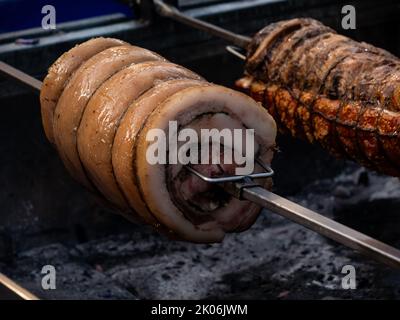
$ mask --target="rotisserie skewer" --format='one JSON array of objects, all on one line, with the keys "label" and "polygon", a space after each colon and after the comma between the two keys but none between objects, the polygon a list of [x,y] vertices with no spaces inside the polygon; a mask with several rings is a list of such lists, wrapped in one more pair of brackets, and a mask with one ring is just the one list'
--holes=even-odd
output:
[{"label": "rotisserie skewer", "polygon": [[[378,261],[394,267],[400,267],[400,251],[379,241],[354,230],[312,211],[296,204],[267,190],[247,176],[240,177],[236,176],[217,178],[211,178],[206,176],[202,173],[188,166],[187,169],[194,175],[201,178],[205,183],[210,184],[216,183],[219,188],[221,188],[234,197],[240,200],[248,200],[268,209],[323,235],[358,251]],[[35,90],[40,90],[41,86],[39,81],[0,61],[0,70],[1,74],[16,80]],[[258,177],[270,177],[273,173],[267,166],[261,165],[265,171],[264,175],[259,172]],[[197,241],[204,241],[200,233]],[[218,240],[218,236],[212,240]]]}]

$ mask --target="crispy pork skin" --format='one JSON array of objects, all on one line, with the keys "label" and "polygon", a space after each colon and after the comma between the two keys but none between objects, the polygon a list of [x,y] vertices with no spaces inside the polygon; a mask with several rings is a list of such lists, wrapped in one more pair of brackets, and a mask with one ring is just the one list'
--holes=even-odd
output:
[{"label": "crispy pork skin", "polygon": [[99,87],[108,79],[117,72],[133,63],[138,63],[146,61],[161,60],[160,56],[142,48],[131,46],[120,46],[107,49],[95,55],[84,63],[74,74],[65,88],[56,106],[53,121],[53,127],[57,149],[66,167],[75,178],[86,187],[93,188],[92,184],[87,178],[80,161],[76,142],[77,132],[84,111],[88,102]]},{"label": "crispy pork skin", "polygon": [[90,100],[84,112],[78,131],[78,146],[79,156],[91,180],[107,199],[122,208],[126,208],[127,204],[117,184],[112,166],[112,158],[111,151],[116,130],[120,123],[121,118],[130,104],[146,91],[153,87],[157,82],[180,78],[193,79],[201,80],[198,75],[182,67],[167,62],[157,61],[151,61],[132,65],[122,70],[103,83]]},{"label": "crispy pork skin", "polygon": [[123,116],[120,122],[113,141],[112,152],[112,166],[117,182],[129,204],[142,218],[145,221],[157,228],[160,225],[158,221],[152,214],[147,207],[140,194],[138,188],[138,183],[135,165],[137,139],[138,135],[142,128],[143,124],[147,118],[155,108],[173,94],[185,88],[206,84],[204,81],[185,79],[181,79],[168,80],[158,84],[146,92],[130,105]]},{"label": "crispy pork skin", "polygon": [[74,47],[60,56],[54,64],[49,68],[48,73],[43,82],[43,87],[40,95],[42,119],[44,131],[49,141],[54,143],[53,128],[53,114],[59,98],[65,86],[72,75],[80,66],[83,63],[94,55],[108,48],[116,46],[127,45],[127,43],[117,39],[99,37],[101,38],[94,38]]}]

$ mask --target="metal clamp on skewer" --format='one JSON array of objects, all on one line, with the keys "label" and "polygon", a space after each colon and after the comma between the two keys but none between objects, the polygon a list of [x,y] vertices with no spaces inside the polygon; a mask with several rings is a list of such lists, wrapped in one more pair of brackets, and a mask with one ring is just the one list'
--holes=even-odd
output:
[{"label": "metal clamp on skewer", "polygon": [[243,180],[246,178],[253,179],[258,179],[271,177],[275,174],[274,173],[273,169],[269,166],[265,164],[261,161],[260,160],[256,160],[256,161],[264,170],[264,172],[249,174],[251,175],[237,175],[218,177],[208,177],[202,174],[196,170],[189,166],[185,166],[185,168],[203,180],[209,183],[220,183],[235,182]]},{"label": "metal clamp on skewer", "polygon": [[[325,236],[376,260],[395,268],[400,268],[400,250],[386,244],[348,227],[309,209],[301,206],[287,199],[273,193],[263,188],[260,184],[256,183],[252,179],[256,174],[245,176],[233,176],[217,178],[213,178],[207,177],[200,173],[196,170],[188,166],[187,169],[204,181],[211,183],[217,183],[227,192],[238,199],[251,201],[265,208],[324,236]],[[271,177],[274,171],[271,169],[263,173],[267,177]],[[270,167],[263,165],[264,169]]]},{"label": "metal clamp on skewer", "polygon": [[249,175],[236,175],[217,177],[208,177],[199,172],[188,165],[184,167],[189,171],[197,176],[204,181],[208,183],[217,184],[223,184],[223,189],[236,198],[240,200],[244,200],[242,193],[244,188],[261,187],[259,183],[254,182],[253,179],[263,179],[272,177],[274,174],[274,170],[268,165],[264,163],[260,160],[256,158],[256,163],[260,165],[264,171],[263,172],[253,173]]},{"label": "metal clamp on skewer", "polygon": [[246,200],[244,196],[243,197],[244,191],[244,190],[248,188],[260,187],[262,186],[258,183],[254,182],[252,179],[247,176],[245,176],[242,180],[235,182],[229,182],[224,184],[223,189],[231,195],[236,198],[240,200]]}]

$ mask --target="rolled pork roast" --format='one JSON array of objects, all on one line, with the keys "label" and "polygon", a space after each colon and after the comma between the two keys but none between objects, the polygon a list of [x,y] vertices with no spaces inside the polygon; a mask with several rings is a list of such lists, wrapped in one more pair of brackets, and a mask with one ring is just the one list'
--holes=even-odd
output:
[{"label": "rolled pork roast", "polygon": [[[160,129],[168,135],[172,132],[169,125],[172,120],[177,123],[178,131],[189,128],[200,134],[202,129],[254,129],[254,157],[270,165],[275,145],[276,127],[274,120],[262,106],[251,98],[237,91],[209,83],[193,72],[168,61],[157,54],[145,49],[130,45],[120,40],[105,38],[96,38],[78,45],[61,56],[50,68],[41,92],[41,105],[43,124],[47,138],[56,148],[67,169],[76,180],[129,219],[151,225],[160,232],[176,239],[202,243],[222,241],[225,233],[243,231],[250,227],[260,213],[260,207],[248,201],[240,201],[226,194],[216,186],[205,182],[185,169],[185,165],[177,163],[150,163],[147,158],[147,151],[151,143],[147,138],[152,129]],[[206,175],[215,177],[234,174],[235,164],[192,164],[193,168]],[[265,187],[271,187],[271,180],[262,181]],[[256,164],[253,171],[261,171],[261,167]]]},{"label": "rolled pork roast", "polygon": [[387,51],[363,42],[358,42],[342,35],[318,21],[308,18],[296,18],[269,24],[255,35],[248,47],[244,77],[236,82],[237,87],[262,103],[276,120],[279,130],[312,143],[318,143],[335,156],[352,160],[368,168],[384,174],[400,177],[400,59]]}]

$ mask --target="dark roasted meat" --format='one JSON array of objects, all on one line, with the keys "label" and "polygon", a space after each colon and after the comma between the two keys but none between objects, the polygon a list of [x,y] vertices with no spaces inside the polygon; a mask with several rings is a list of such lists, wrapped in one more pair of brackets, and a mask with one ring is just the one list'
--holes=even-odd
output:
[{"label": "dark roasted meat", "polygon": [[336,156],[352,159],[369,168],[389,175],[400,176],[400,60],[388,52],[365,43],[357,42],[339,34],[317,21],[310,19],[292,19],[271,24],[256,34],[249,46],[245,70],[245,77],[236,82],[237,87],[243,90],[262,103],[274,117],[281,132],[285,132],[313,143],[318,142]]}]

